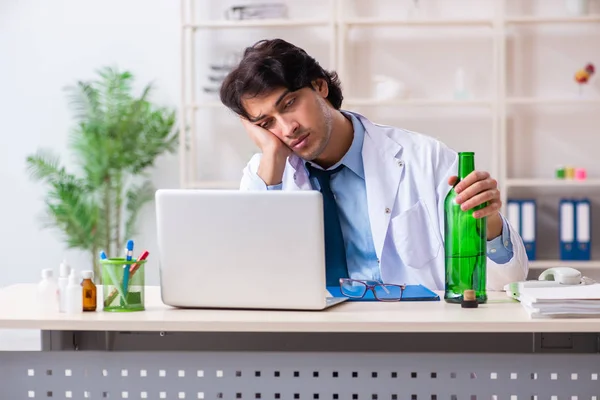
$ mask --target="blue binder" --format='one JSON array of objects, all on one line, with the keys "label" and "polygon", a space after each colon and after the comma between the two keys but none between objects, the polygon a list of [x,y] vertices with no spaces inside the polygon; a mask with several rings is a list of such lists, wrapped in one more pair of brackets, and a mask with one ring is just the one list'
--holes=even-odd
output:
[{"label": "blue binder", "polygon": [[531,199],[521,200],[521,219],[520,234],[523,240],[527,255],[529,260],[536,260],[536,242],[537,234],[536,230],[537,212],[536,201]]},{"label": "blue binder", "polygon": [[591,257],[591,204],[588,198],[575,201],[575,233],[576,248],[575,252],[577,260],[588,261]]},{"label": "blue binder", "polygon": [[[402,301],[439,301],[440,299],[439,295],[422,285],[407,285],[402,296]],[[374,296],[373,292],[369,290],[362,299],[355,299],[349,298],[348,301],[379,301]],[[342,294],[339,286],[328,286],[327,289],[333,297],[347,297]]]},{"label": "blue binder", "polygon": [[533,199],[524,199],[520,200],[514,199],[509,199],[507,202],[507,217],[508,221],[513,228],[517,230],[524,243],[528,259],[531,261],[536,259],[537,225],[537,212],[536,201]]},{"label": "blue binder", "polygon": [[576,244],[575,239],[576,219],[575,214],[576,210],[574,201],[570,199],[561,199],[559,203],[559,238],[560,260],[577,260]]}]

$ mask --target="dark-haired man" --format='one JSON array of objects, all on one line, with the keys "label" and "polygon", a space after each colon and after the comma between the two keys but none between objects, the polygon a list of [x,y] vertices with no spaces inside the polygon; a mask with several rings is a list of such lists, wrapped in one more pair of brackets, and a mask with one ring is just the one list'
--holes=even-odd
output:
[{"label": "dark-haired man", "polygon": [[[456,181],[457,153],[431,137],[401,129],[374,124],[362,115],[341,109],[343,96],[337,75],[324,69],[303,50],[281,39],[261,41],[246,49],[240,63],[224,80],[220,94],[222,103],[238,114],[249,135],[261,150],[249,162],[243,172],[240,190],[320,190],[324,198],[327,284],[335,285],[340,277],[392,283],[421,284],[432,289],[444,289],[443,206],[445,196]],[[488,251],[488,290],[501,290],[506,283],[525,279],[527,274],[527,258],[521,238],[499,212],[501,204],[497,183],[486,171],[476,171],[457,185],[459,200],[465,210],[487,202],[487,206],[473,215],[477,218],[487,217]]]}]

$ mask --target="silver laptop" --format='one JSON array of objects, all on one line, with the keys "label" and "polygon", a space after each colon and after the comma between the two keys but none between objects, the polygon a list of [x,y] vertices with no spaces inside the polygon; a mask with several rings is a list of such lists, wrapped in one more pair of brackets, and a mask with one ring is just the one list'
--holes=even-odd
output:
[{"label": "silver laptop", "polygon": [[223,308],[321,310],[348,299],[328,297],[326,288],[322,197],[318,191],[262,191],[163,189],[156,192],[156,204],[160,277],[162,300],[165,304],[177,307],[202,308]]}]

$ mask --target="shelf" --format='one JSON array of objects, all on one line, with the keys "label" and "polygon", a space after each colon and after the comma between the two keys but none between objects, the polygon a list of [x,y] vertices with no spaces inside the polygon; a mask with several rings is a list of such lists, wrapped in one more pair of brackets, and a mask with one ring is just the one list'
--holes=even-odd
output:
[{"label": "shelf", "polygon": [[382,100],[354,98],[348,98],[343,101],[343,105],[364,106],[401,106],[403,107],[412,106],[451,107],[470,107],[474,106],[479,107],[488,107],[492,104],[490,100],[456,100],[450,99],[446,100],[428,99],[402,99]]},{"label": "shelf", "polygon": [[578,180],[571,180],[563,179],[565,180],[553,179],[538,179],[532,178],[530,179],[507,179],[505,185],[508,187],[559,187],[563,186],[568,187],[600,187],[600,179],[588,179],[580,181]]},{"label": "shelf", "polygon": [[257,19],[253,20],[223,20],[205,21],[195,24],[185,24],[184,27],[188,29],[216,29],[237,28],[260,27],[297,27],[320,26],[326,26],[331,24],[331,20],[321,19]]},{"label": "shelf", "polygon": [[600,15],[585,15],[587,16],[565,17],[532,17],[528,16],[520,17],[509,17],[506,19],[506,23],[511,24],[542,24],[565,23],[600,23]]},{"label": "shelf", "polygon": [[467,26],[493,26],[493,21],[490,19],[413,19],[402,19],[370,18],[362,18],[350,18],[342,21],[347,25],[352,26],[447,26],[458,26],[462,27]]},{"label": "shelf", "polygon": [[190,189],[239,189],[240,181],[199,181],[197,182],[190,182],[185,185],[185,188]]},{"label": "shelf", "polygon": [[[388,18],[366,18],[359,17],[355,18],[342,19],[340,23],[350,26],[428,26],[451,27],[466,27],[470,26],[487,27],[493,27],[493,19],[410,19]],[[215,29],[261,27],[294,27],[325,26],[333,24],[337,24],[337,22],[327,19],[293,19],[275,18],[273,19],[229,20],[218,20],[204,21],[194,24],[183,24],[184,28],[191,29]],[[511,17],[506,19],[506,24],[533,24],[556,23],[600,23],[600,15],[589,15],[578,17]]]},{"label": "shelf", "polygon": [[580,104],[587,105],[600,105],[600,98],[546,98],[524,97],[511,97],[506,100],[507,104],[520,105],[576,105]]},{"label": "shelf", "polygon": [[[491,107],[492,103],[490,100],[456,100],[450,99],[446,100],[440,99],[401,99],[379,100],[364,98],[348,98],[343,100],[343,106],[349,105],[356,106],[388,106],[409,107],[413,106],[422,107]],[[186,106],[195,110],[201,108],[216,108],[223,107],[223,104],[219,100],[204,101]]]},{"label": "shelf", "polygon": [[530,269],[542,269],[558,267],[571,267],[577,269],[600,269],[600,261],[590,260],[592,261],[579,261],[557,260],[538,260],[534,261],[530,261],[529,264]]}]

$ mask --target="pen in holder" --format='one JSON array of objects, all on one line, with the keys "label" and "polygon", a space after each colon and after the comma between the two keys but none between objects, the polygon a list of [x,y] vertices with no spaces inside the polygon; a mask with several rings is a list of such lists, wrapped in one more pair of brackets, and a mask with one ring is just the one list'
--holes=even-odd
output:
[{"label": "pen in holder", "polygon": [[[145,272],[144,267],[147,260],[142,260],[132,261],[125,258],[109,258],[105,259],[101,259],[103,288],[103,311],[123,312],[140,311],[145,309],[144,304]],[[129,273],[129,281],[127,286],[122,285],[123,269],[126,264],[133,264]]]},{"label": "pen in holder", "polygon": [[[127,293],[128,289],[131,264],[127,263],[123,269],[123,292]],[[126,254],[126,261],[131,261],[133,253],[133,247],[134,245],[132,240],[127,241]],[[121,301],[121,305],[124,305],[126,299],[122,298]]]}]

